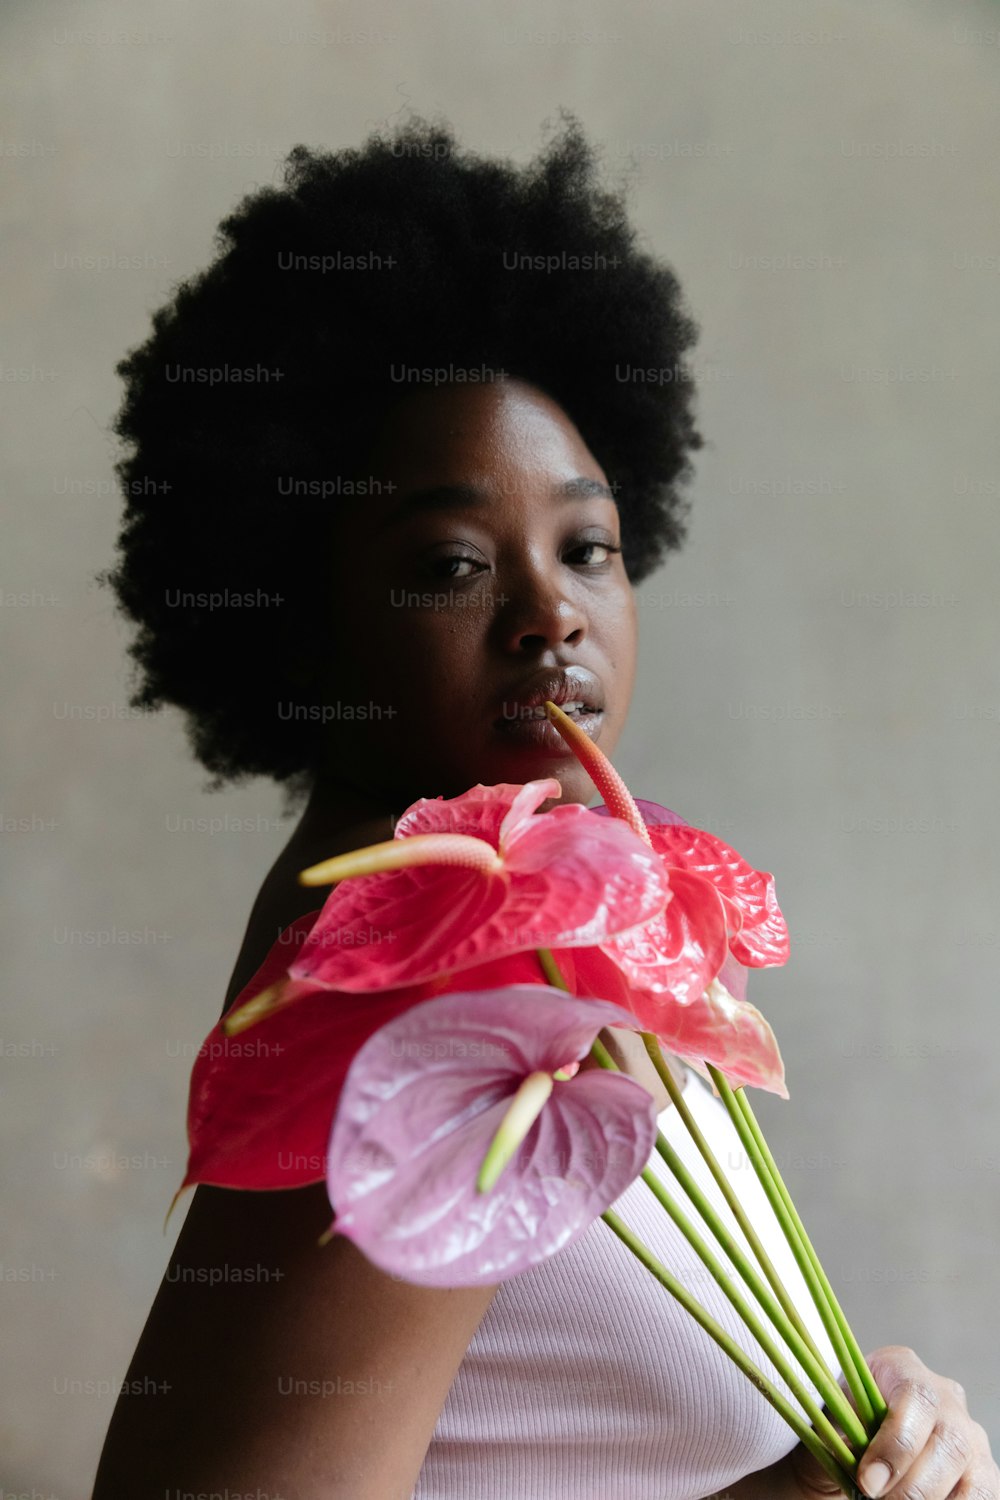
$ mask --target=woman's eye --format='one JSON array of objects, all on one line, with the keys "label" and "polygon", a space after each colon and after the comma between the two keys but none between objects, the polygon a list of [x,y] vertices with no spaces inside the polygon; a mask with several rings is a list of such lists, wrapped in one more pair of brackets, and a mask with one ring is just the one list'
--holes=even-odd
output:
[{"label": "woman's eye", "polygon": [[[488,568],[488,564],[463,554],[440,554],[430,560],[428,566],[433,577],[450,581],[467,581]],[[595,569],[605,566],[613,554],[622,552],[622,548],[606,541],[595,539],[580,542],[565,555],[573,567],[579,565]]]},{"label": "woman's eye", "polygon": [[[436,558],[431,565],[431,570],[436,577],[460,580],[473,576],[474,570],[482,566],[476,560],[462,555],[455,554]],[[463,573],[452,571],[445,571],[453,564],[466,565],[470,571]]]},{"label": "woman's eye", "polygon": [[595,559],[591,558],[587,560],[589,566],[599,566],[608,561],[611,555],[622,551],[621,547],[597,540],[580,543],[574,552],[586,552],[595,548],[607,555]]}]

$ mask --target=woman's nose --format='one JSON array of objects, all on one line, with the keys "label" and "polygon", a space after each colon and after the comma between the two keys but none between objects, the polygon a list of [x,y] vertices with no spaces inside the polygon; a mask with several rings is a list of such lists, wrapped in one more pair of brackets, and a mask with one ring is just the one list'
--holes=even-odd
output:
[{"label": "woman's nose", "polygon": [[586,613],[565,587],[560,579],[537,572],[530,572],[505,582],[506,603],[501,606],[500,617],[503,644],[509,651],[518,652],[562,645],[576,646],[586,637],[588,625]]}]

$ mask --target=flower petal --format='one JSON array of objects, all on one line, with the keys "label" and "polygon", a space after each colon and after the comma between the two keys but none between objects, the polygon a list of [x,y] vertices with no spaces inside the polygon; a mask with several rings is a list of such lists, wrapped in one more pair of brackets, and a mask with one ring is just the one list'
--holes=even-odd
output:
[{"label": "flower petal", "polygon": [[[756,871],[733,849],[715,836],[693,826],[676,813],[656,803],[635,799],[647,828],[676,829],[676,833],[664,833],[653,836],[653,843],[667,859],[667,864],[694,870],[715,882],[724,899],[735,939],[729,946],[740,964],[758,967],[784,963],[789,955],[788,932],[774,896],[773,878],[769,873]],[[611,816],[608,808],[600,806],[590,809],[604,816]],[[735,912],[728,910],[731,902],[738,912],[741,920],[735,920]],[[745,974],[742,981],[745,993]]]},{"label": "flower petal", "polygon": [[595,943],[647,921],[670,903],[671,895],[667,877],[654,853],[623,821],[594,820],[589,810],[576,803],[553,808],[548,814],[527,820],[507,838],[504,863],[511,879],[503,910],[491,924],[496,931],[497,952],[509,934],[520,943],[536,946],[580,946]]},{"label": "flower petal", "polygon": [[700,1001],[688,1007],[665,1005],[657,1010],[653,1002],[646,1008],[637,1003],[634,1011],[669,1051],[696,1064],[712,1063],[724,1073],[734,1089],[746,1085],[758,1087],[788,1099],[783,1063],[774,1033],[763,1015],[751,1003],[735,999],[716,979]]},{"label": "flower petal", "polygon": [[290,971],[293,978],[307,980],[340,990],[370,991],[416,983],[458,965],[454,955],[463,950],[469,964],[491,955],[476,938],[490,918],[503,908],[509,876],[449,866],[422,865],[349,879],[332,891]]},{"label": "flower petal", "polygon": [[601,944],[602,951],[620,965],[631,987],[657,996],[668,995],[677,1005],[690,1005],[699,999],[709,982],[720,972],[728,953],[725,909],[717,891],[709,881],[680,869],[670,871],[671,900],[663,913],[646,924],[619,935]]},{"label": "flower petal", "polygon": [[617,1005],[572,997],[547,985],[515,985],[501,990],[453,993],[430,1000],[386,1025],[359,1051],[345,1084],[330,1140],[328,1188],[335,1211],[334,1231],[351,1238],[380,1269],[418,1284],[441,1286],[486,1285],[525,1270],[576,1239],[625,1189],[647,1162],[656,1132],[655,1100],[630,1078],[593,1068],[555,1085],[551,1097],[491,1191],[478,1194],[475,1183],[480,1164],[518,1086],[528,1073],[584,1057],[598,1031],[608,1024],[628,1024]]},{"label": "flower petal", "polygon": [[[297,1187],[325,1180],[330,1129],[348,1069],[360,1046],[386,1022],[412,1006],[443,992],[448,987],[469,990],[545,980],[536,954],[527,952],[422,985],[358,995],[317,986],[283,1009],[271,1014],[246,1033],[230,1038],[221,1031],[222,1017],[206,1038],[191,1070],[187,1122],[189,1154],[183,1187],[202,1182],[224,1187],[260,1190]],[[232,1011],[280,977],[319,914],[313,911],[298,919],[282,932],[259,969],[233,1002]]]},{"label": "flower petal", "polygon": [[500,783],[493,785],[478,784],[454,798],[419,798],[405,810],[395,824],[394,837],[402,837],[437,832],[457,832],[481,838],[500,848],[501,831],[506,820],[513,812],[515,826],[522,816],[531,815],[544,800],[561,796],[561,784],[553,777],[522,784]]},{"label": "flower petal", "polygon": [[531,821],[542,802],[562,795],[562,786],[554,777],[526,783],[520,788],[500,826],[498,843],[501,853],[505,854],[509,843],[524,825]]},{"label": "flower petal", "polygon": [[[409,985],[529,948],[595,943],[653,917],[671,898],[661,859],[622,821],[597,818],[577,803],[540,815],[526,813],[505,833],[504,872],[499,874],[432,865],[416,866],[346,880],[332,892],[289,973],[293,978],[347,991],[367,991]],[[527,783],[521,810],[551,794],[552,782]],[[495,813],[500,803],[487,801],[479,805]],[[512,792],[511,786],[484,790]]]},{"label": "flower petal", "polygon": [[730,950],[724,963],[717,976],[718,980],[733,997],[740,1000],[745,1000],[747,995],[748,969],[737,961]]},{"label": "flower petal", "polygon": [[687,825],[668,826],[660,824],[649,832],[654,846],[672,871],[677,866],[711,881],[722,895],[739,909],[743,919],[739,932],[730,939],[730,947],[735,957],[744,965],[758,967],[783,964],[789,956],[788,931],[775,896],[773,876],[752,867],[730,846],[706,831]]},{"label": "flower petal", "polygon": [[[670,825],[681,825],[686,824],[686,820],[676,813],[654,802],[633,798],[634,802],[640,813],[646,826],[651,827],[663,824]],[[600,804],[589,810],[604,816],[615,816],[606,805]]]}]

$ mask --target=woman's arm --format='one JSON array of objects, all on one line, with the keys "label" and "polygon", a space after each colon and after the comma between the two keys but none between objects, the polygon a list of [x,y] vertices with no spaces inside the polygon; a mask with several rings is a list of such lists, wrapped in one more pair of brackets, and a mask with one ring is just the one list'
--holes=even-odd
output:
[{"label": "woman's arm", "polygon": [[325,1187],[321,1182],[305,1188],[260,1193],[199,1186],[147,1321],[110,1423],[92,1500],[160,1500],[171,1491],[280,1494],[287,1500],[409,1500],[439,1414],[465,1352],[497,1286],[445,1290],[413,1286],[380,1272],[345,1237],[315,1245],[332,1218]]}]

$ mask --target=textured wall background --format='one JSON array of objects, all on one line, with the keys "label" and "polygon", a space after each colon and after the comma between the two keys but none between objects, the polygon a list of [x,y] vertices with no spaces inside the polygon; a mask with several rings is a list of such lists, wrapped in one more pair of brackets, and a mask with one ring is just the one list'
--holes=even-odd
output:
[{"label": "textured wall background", "polygon": [[248,186],[271,180],[291,144],[354,144],[407,101],[423,114],[443,110],[470,148],[528,159],[558,103],[577,111],[615,176],[634,152],[633,212],[652,248],[676,266],[701,329],[699,425],[711,444],[699,457],[689,545],[641,589],[642,678],[617,762],[636,793],[678,809],[774,872],[793,938],[788,968],[759,975],[750,993],[773,1021],[786,1060],[791,1101],[758,1096],[760,1117],[864,1348],[899,1341],[966,1386],[972,1414],[1000,1439],[995,1271],[1000,1177],[997,1041],[999,708],[996,357],[1000,295],[996,159],[1000,11],[986,3],[664,3],[479,5],[427,0],[415,7],[175,3],[36,3],[5,7],[3,410],[7,425],[3,593],[7,678],[2,828],[7,870],[3,1111],[7,1186],[3,1237],[4,1491],[86,1497],[112,1406],[185,1211],[160,1230],[185,1159],[184,1114],[191,1059],[218,1014],[257,887],[291,831],[269,782],[209,797],[175,712],[139,717],[126,708],[126,629],[91,576],[110,561],[118,514],[108,424],[120,397],[113,363],[141,337],[172,283],[208,262],[215,224]]}]

